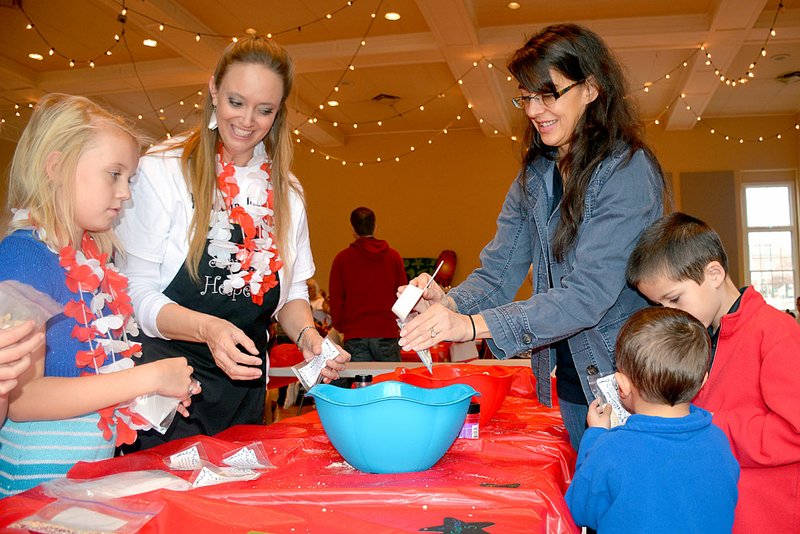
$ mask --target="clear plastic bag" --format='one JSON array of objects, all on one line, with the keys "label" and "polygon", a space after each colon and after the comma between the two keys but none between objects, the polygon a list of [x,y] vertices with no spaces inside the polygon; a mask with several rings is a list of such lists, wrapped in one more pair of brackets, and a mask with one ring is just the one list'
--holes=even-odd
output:
[{"label": "clear plastic bag", "polygon": [[311,360],[302,362],[291,367],[293,372],[303,385],[306,390],[309,390],[321,380],[321,372],[326,365],[327,361],[333,359],[341,353],[328,338],[323,340],[321,353]]},{"label": "clear plastic bag", "polygon": [[196,442],[183,449],[169,456],[164,458],[164,462],[167,467],[173,470],[194,470],[202,468],[209,461],[208,456],[201,442]]},{"label": "clear plastic bag", "polygon": [[12,280],[0,281],[0,329],[12,327],[32,319],[39,328],[49,319],[62,311],[63,307],[57,303],[50,297],[28,285]]},{"label": "clear plastic bag", "polygon": [[136,414],[150,424],[146,425],[131,425],[132,428],[137,429],[147,430],[152,428],[162,434],[166,432],[173,421],[180,403],[180,399],[169,397],[156,393],[150,393],[136,398],[130,403],[128,407],[130,411]]},{"label": "clear plastic bag", "polygon": [[202,468],[194,472],[190,480],[193,487],[202,487],[233,482],[254,480],[260,477],[262,473],[252,469],[246,469],[235,467],[219,467],[207,462]]},{"label": "clear plastic bag", "polygon": [[111,501],[103,502],[91,502],[68,499],[59,499],[42,508],[34,514],[11,524],[9,528],[25,529],[42,534],[92,534],[99,533],[122,534],[134,534],[163,508],[163,503]]},{"label": "clear plastic bag", "polygon": [[228,453],[222,457],[222,463],[230,467],[245,469],[262,469],[275,468],[268,458],[266,452],[262,443],[256,441]]},{"label": "clear plastic bag", "polygon": [[107,500],[139,494],[162,489],[167,489],[175,491],[185,491],[191,488],[191,484],[185,480],[168,472],[159,470],[146,470],[120,473],[94,479],[80,480],[61,478],[49,481],[43,484],[42,488],[48,496],[56,498],[66,498],[85,501]]}]

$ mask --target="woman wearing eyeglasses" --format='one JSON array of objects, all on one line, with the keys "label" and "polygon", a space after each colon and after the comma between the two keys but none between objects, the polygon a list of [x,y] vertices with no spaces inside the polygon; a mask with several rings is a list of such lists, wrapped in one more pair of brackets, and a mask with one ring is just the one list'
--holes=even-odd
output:
[{"label": "woman wearing eyeglasses", "polygon": [[[627,87],[620,65],[600,37],[588,29],[571,23],[546,27],[515,52],[507,67],[519,83],[520,95],[512,100],[527,116],[522,169],[509,190],[497,223],[497,233],[481,254],[481,266],[447,294],[434,282],[416,308],[420,313],[401,332],[401,345],[407,349],[425,348],[444,340],[463,341],[486,338],[493,353],[503,359],[530,352],[540,403],[552,405],[550,374],[555,367],[559,404],[573,447],[577,449],[585,427],[588,404],[594,397],[587,384],[587,369],[594,365],[602,376],[614,372],[613,348],[619,329],[628,317],[647,303],[625,281],[626,261],[641,231],[661,216],[669,191],[659,164],[647,144],[632,98],[625,98]],[[530,267],[533,273],[533,295],[522,301],[513,300]],[[429,278],[424,274],[410,282],[422,288]]]}]

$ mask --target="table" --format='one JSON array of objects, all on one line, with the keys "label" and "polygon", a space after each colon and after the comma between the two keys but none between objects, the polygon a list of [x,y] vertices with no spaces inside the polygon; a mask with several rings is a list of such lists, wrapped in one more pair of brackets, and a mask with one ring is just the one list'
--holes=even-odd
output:
[{"label": "table", "polygon": [[[518,371],[510,394],[493,420],[482,427],[480,440],[459,439],[435,466],[425,472],[384,475],[362,473],[348,466],[328,441],[315,411],[267,426],[237,426],[213,437],[199,437],[176,441],[150,450],[101,462],[77,464],[68,476],[81,479],[143,469],[165,469],[162,459],[200,440],[212,461],[218,461],[222,455],[254,441],[261,441],[276,468],[267,471],[257,480],[194,489],[187,492],[158,491],[144,494],[138,498],[165,504],[161,512],[140,531],[144,533],[219,532],[246,533],[252,531],[282,533],[323,532],[327,534],[436,532],[501,534],[515,532],[554,533],[578,533],[562,497],[574,469],[574,456],[557,409],[546,408],[533,400],[533,380],[529,368]],[[50,501],[39,487],[3,501],[0,507],[0,531],[13,521],[31,514]],[[188,479],[189,472],[175,472]]]}]

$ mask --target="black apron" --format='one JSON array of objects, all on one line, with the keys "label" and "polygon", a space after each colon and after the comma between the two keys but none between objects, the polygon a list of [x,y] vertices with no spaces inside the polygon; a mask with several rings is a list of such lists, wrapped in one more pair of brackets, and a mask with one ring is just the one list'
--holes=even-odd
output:
[{"label": "black apron", "polygon": [[[199,434],[214,435],[232,426],[242,424],[263,424],[266,390],[267,330],[279,300],[280,284],[274,287],[264,295],[262,305],[256,305],[251,299],[248,286],[229,295],[219,292],[229,270],[215,267],[206,247],[199,265],[199,285],[192,280],[184,263],[163,294],[178,304],[198,312],[225,319],[239,328],[255,343],[262,361],[261,369],[263,373],[259,379],[244,381],[230,379],[216,364],[207,344],[176,340],[166,340],[140,335],[137,340],[142,344],[141,364],[171,357],[185,356],[194,370],[193,376],[202,383],[202,393],[193,397],[188,419],[178,413],[168,431],[163,435],[154,430],[140,431],[137,442],[121,449],[126,453],[142,450],[170,441]],[[242,244],[242,233],[238,225],[234,225],[233,235]]]}]

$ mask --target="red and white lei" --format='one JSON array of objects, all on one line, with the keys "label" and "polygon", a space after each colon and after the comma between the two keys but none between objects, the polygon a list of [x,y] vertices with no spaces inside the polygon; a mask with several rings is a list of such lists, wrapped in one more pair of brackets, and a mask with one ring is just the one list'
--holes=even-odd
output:
[{"label": "red and white lei", "polygon": [[[123,359],[141,355],[141,345],[132,341],[127,337],[138,335],[138,327],[133,317],[133,308],[127,291],[128,281],[109,260],[107,254],[100,254],[98,247],[89,234],[84,233],[79,251],[68,245],[59,251],[60,265],[66,270],[66,287],[79,297],[65,304],[64,314],[76,321],[70,336],[89,345],[89,350],[79,350],[76,355],[76,367],[88,369],[83,375],[104,373],[103,364],[110,357],[113,363]],[[113,434],[111,427],[115,425],[117,432],[116,445],[135,442],[136,432],[130,425],[138,426],[142,421],[124,406],[116,405],[98,411],[101,417],[98,426],[103,432],[105,439],[110,440]],[[110,311],[108,315],[104,314],[105,307]]]},{"label": "red and white lei", "polygon": [[[263,295],[278,283],[276,274],[282,265],[277,249],[274,233],[273,191],[270,176],[271,165],[260,143],[253,157],[246,167],[237,167],[223,161],[221,144],[217,155],[217,184],[222,200],[212,213],[210,223],[208,252],[214,259],[214,265],[228,270],[228,274],[222,285],[221,291],[227,295],[244,288],[249,291],[252,301],[259,305],[263,303]],[[231,238],[235,223],[242,228],[243,244],[234,243]]]}]

